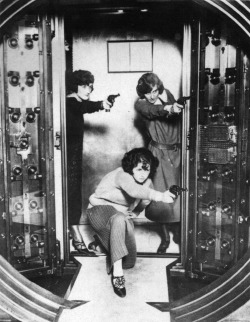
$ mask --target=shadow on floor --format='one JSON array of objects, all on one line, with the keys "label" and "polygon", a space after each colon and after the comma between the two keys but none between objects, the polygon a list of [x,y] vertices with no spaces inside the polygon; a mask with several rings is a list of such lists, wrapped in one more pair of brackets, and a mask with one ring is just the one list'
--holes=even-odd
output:
[{"label": "shadow on floor", "polygon": [[170,304],[183,298],[201,289],[209,284],[209,282],[206,282],[202,280],[191,278],[180,272],[179,275],[177,271],[177,273],[172,273],[171,270],[174,265],[180,261],[178,260],[167,266],[168,287],[169,286],[168,290],[169,292],[169,300]]},{"label": "shadow on floor", "polygon": [[68,289],[72,283],[74,279],[75,275],[75,273],[68,273],[61,276],[56,276],[52,275],[42,276],[31,278],[29,278],[29,280],[58,296],[63,297],[64,297]]}]

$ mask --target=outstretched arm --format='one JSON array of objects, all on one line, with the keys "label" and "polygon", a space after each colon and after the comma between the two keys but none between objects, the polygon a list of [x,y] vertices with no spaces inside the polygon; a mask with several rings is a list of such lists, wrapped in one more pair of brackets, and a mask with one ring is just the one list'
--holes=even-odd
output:
[{"label": "outstretched arm", "polygon": [[151,103],[150,103],[145,99],[139,99],[135,104],[135,108],[137,112],[138,112],[143,116],[149,119],[153,119],[155,118],[167,116],[169,115],[169,111],[166,110],[164,105],[155,105]]},{"label": "outstretched arm", "polygon": [[[162,95],[163,95],[161,100],[163,101],[163,104],[154,104],[150,103],[145,99],[139,99],[135,104],[135,109],[144,117],[148,119],[153,119],[161,117],[165,118],[170,116],[173,114],[178,114],[180,113],[183,106],[177,103],[174,97],[170,91],[166,89],[165,90]],[[159,97],[161,98],[161,94]]]},{"label": "outstretched arm", "polygon": [[124,173],[120,173],[117,177],[117,185],[130,196],[134,198],[142,199],[159,202],[160,201],[167,203],[173,203],[173,199],[175,196],[170,191],[160,192],[146,186],[136,183],[131,175],[127,173],[123,172]]},{"label": "outstretched arm", "polygon": [[78,99],[74,96],[69,96],[67,99],[67,110],[77,111],[82,114],[88,114],[96,112],[100,110],[110,110],[111,104],[111,103],[106,100],[100,101],[92,101],[84,100],[82,101]]},{"label": "outstretched arm", "polygon": [[102,101],[95,101],[97,102],[91,101],[89,101],[85,100],[87,101],[77,102],[79,110],[80,109],[81,109],[82,114],[93,113],[97,111],[105,109],[103,107]]}]

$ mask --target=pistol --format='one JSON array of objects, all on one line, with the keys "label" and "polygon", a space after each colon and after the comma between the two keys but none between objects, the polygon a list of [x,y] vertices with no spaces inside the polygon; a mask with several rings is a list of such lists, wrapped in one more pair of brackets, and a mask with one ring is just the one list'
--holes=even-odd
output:
[{"label": "pistol", "polygon": [[184,97],[180,97],[177,101],[177,103],[184,106],[186,103],[186,101],[190,99],[190,96],[182,96]]},{"label": "pistol", "polygon": [[112,103],[111,104],[111,108],[112,107],[114,103],[116,98],[120,96],[119,92],[117,95],[109,95],[107,98],[108,102]]},{"label": "pistol", "polygon": [[172,185],[171,187],[170,185],[169,191],[175,195],[175,198],[177,198],[182,192],[187,191],[187,188],[183,188],[177,185]]}]

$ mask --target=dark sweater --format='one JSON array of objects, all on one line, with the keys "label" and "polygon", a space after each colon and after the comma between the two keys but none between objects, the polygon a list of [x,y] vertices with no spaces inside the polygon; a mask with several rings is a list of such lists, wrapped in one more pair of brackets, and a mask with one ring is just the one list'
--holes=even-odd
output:
[{"label": "dark sweater", "polygon": [[66,122],[67,126],[66,128],[67,134],[67,138],[70,138],[72,136],[76,137],[77,136],[82,142],[83,134],[83,124],[84,126],[83,114],[92,113],[96,112],[102,109],[102,101],[93,102],[93,101],[84,100],[81,102],[77,101],[77,99],[73,97],[68,97],[66,100]]}]

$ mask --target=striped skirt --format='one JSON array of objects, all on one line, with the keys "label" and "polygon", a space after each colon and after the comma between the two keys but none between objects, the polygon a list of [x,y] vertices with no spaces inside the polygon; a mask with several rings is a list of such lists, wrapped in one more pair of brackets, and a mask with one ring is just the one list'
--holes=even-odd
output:
[{"label": "striped skirt", "polygon": [[123,268],[131,268],[135,265],[136,259],[136,245],[134,233],[134,225],[132,219],[128,219],[122,212],[120,212],[113,207],[109,205],[102,205],[98,206],[94,206],[93,208],[87,209],[87,215],[90,223],[93,228],[96,232],[101,242],[103,247],[107,250],[108,254],[107,259],[107,273],[109,274],[111,270],[113,265],[117,260],[122,259]]}]

